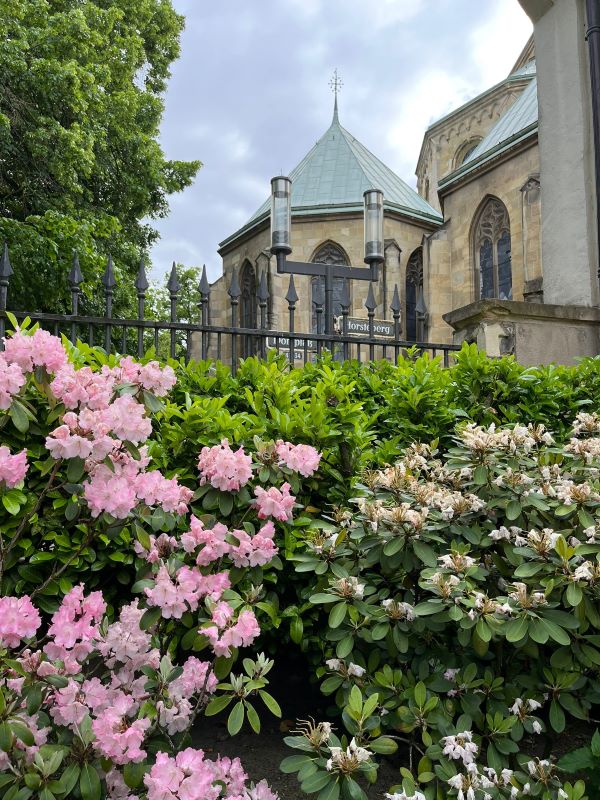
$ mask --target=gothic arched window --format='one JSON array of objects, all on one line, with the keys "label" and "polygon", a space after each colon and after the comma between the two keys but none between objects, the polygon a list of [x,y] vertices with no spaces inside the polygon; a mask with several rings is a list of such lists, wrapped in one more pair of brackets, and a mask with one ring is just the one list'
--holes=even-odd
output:
[{"label": "gothic arched window", "polygon": [[[257,289],[256,274],[253,266],[249,261],[245,261],[240,272],[240,288],[241,292],[239,321],[240,327],[247,328],[257,328],[257,299],[256,295]],[[254,350],[253,341],[253,337],[249,336],[242,337],[242,356],[246,357],[253,354]]]},{"label": "gothic arched window", "polygon": [[491,197],[484,204],[478,216],[473,231],[473,247],[476,284],[479,299],[494,298],[505,300],[512,300],[512,280],[510,224],[507,210],[503,203],[496,198]]},{"label": "gothic arched window", "polygon": [[481,137],[473,137],[462,143],[455,153],[453,168],[458,169],[461,165],[465,163],[468,158],[482,140]]},{"label": "gothic arched window", "polygon": [[[319,247],[311,259],[312,263],[348,265],[349,261],[343,250],[333,242],[327,242]],[[325,299],[325,280],[323,276],[313,277],[311,284],[312,314],[312,332],[317,332],[317,324],[316,305],[324,305]],[[340,316],[342,307],[342,300],[349,286],[348,280],[344,278],[334,278],[333,285],[333,316]]]},{"label": "gothic arched window", "polygon": [[407,341],[422,341],[424,337],[423,312],[424,307],[423,300],[423,257],[422,248],[418,247],[411,255],[407,263],[405,283],[406,324],[405,330]]}]

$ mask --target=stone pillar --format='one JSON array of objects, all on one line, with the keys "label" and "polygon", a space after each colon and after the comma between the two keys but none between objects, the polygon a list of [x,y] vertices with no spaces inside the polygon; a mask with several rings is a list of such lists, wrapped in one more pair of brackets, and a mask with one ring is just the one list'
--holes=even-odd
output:
[{"label": "stone pillar", "polygon": [[521,188],[522,251],[523,263],[523,295],[526,302],[543,302],[543,284],[541,268],[541,193],[539,175],[531,175]]},{"label": "stone pillar", "polygon": [[474,342],[491,357],[513,355],[523,365],[535,365],[552,363],[573,364],[581,357],[598,355],[600,346],[600,309],[587,306],[561,305],[498,300],[480,300],[445,314],[444,319],[454,330],[453,343]]},{"label": "stone pillar", "polygon": [[449,343],[451,339],[451,330],[441,316],[452,308],[451,260],[450,253],[450,246],[447,222],[438,231],[424,238],[423,245],[424,300],[429,314],[427,334],[428,341],[438,343]]},{"label": "stone pillar", "polygon": [[398,285],[398,290],[402,298],[403,294],[401,280],[401,267],[400,262],[402,250],[395,239],[386,239],[384,248],[385,262],[384,266],[386,285],[385,313],[382,318],[387,319],[391,319],[390,305],[392,301],[395,285]]},{"label": "stone pillar", "polygon": [[598,248],[596,232],[596,195],[594,175],[594,154],[589,63],[585,38],[586,22],[584,0],[518,0],[533,21],[537,65],[541,177],[543,188],[542,250],[544,302],[590,306],[598,304],[600,299],[596,274],[598,263]]}]

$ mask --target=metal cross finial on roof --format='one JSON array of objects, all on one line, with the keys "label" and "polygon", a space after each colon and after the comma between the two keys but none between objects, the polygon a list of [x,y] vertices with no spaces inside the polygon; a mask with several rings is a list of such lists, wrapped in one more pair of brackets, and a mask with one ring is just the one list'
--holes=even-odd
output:
[{"label": "metal cross finial on roof", "polygon": [[338,121],[338,109],[337,98],[342,86],[343,86],[343,82],[341,78],[338,74],[337,68],[336,68],[330,81],[329,84],[331,88],[334,93],[335,98],[334,105],[334,121]]},{"label": "metal cross finial on roof", "polygon": [[342,85],[343,87],[343,82],[341,78],[338,74],[337,67],[334,71],[333,76],[329,84],[336,97],[341,90]]}]

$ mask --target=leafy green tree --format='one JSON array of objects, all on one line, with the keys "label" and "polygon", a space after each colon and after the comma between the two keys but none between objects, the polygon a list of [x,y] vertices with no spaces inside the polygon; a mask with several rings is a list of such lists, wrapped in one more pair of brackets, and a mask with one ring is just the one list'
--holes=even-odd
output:
[{"label": "leafy green tree", "polygon": [[163,98],[171,63],[180,54],[179,39],[184,22],[169,0],[0,0],[0,29],[4,33],[0,56],[0,239],[8,241],[14,273],[9,292],[9,306],[29,310],[62,311],[67,309],[68,277],[73,249],[78,251],[85,282],[82,308],[92,313],[102,307],[98,284],[109,251],[113,254],[117,283],[114,308],[124,313],[133,309],[133,280],[141,252],[146,252],[158,233],[146,222],[167,215],[169,195],[190,185],[201,163],[167,160],[158,141],[159,126],[164,107]]},{"label": "leafy green tree", "polygon": [[[176,312],[178,322],[193,323],[199,322],[201,313],[199,306],[200,297],[199,288],[202,272],[201,267],[186,267],[180,264],[175,265],[179,288],[177,294]],[[170,321],[171,307],[171,298],[168,286],[170,276],[166,275],[163,279],[151,281],[148,294],[147,316],[152,319],[162,321]],[[162,359],[168,358],[170,353],[170,335],[168,331],[160,331],[158,340],[157,356]],[[187,337],[184,332],[177,332],[177,356],[185,351]]]}]

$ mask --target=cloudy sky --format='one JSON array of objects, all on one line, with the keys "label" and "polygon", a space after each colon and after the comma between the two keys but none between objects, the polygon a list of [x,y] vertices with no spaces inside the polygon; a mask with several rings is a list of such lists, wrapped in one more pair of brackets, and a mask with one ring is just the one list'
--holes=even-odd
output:
[{"label": "cloudy sky", "polygon": [[414,172],[424,130],[431,122],[506,77],[533,28],[516,0],[219,0],[173,0],[175,8],[187,18],[180,59],[175,63],[167,95],[161,138],[168,158],[199,159],[204,163],[192,187],[172,197],[170,217],[157,223],[161,236],[152,253],[155,277],[164,274],[173,259],[190,266],[206,264],[211,281],[221,273],[218,243],[246,222],[269,194],[271,176],[289,172],[330,125],[333,103],[329,81],[336,66],[344,83],[339,100],[341,124],[411,185],[416,185]]}]

